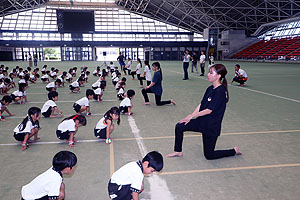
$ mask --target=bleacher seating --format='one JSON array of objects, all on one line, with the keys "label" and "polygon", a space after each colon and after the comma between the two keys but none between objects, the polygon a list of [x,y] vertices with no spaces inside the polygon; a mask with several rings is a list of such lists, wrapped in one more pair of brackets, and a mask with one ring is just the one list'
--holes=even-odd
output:
[{"label": "bleacher seating", "polygon": [[300,58],[300,36],[299,36],[291,38],[273,39],[272,39],[268,41],[262,40],[256,43],[237,53],[233,56],[230,58],[241,59],[281,59],[279,58],[290,59],[296,57]]}]

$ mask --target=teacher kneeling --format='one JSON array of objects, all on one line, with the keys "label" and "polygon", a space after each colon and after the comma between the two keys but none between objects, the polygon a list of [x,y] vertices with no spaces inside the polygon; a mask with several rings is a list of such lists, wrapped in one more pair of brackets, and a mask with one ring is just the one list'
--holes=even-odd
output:
[{"label": "teacher kneeling", "polygon": [[177,123],[175,129],[175,141],[174,152],[167,155],[169,157],[179,157],[183,156],[182,150],[183,136],[185,131],[201,132],[202,134],[204,153],[205,158],[209,160],[217,159],[241,154],[237,146],[232,149],[224,150],[215,150],[217,139],[221,132],[221,125],[222,121],[226,108],[226,104],[229,99],[227,85],[227,81],[225,77],[227,73],[226,67],[221,64],[215,64],[210,68],[208,76],[208,81],[213,84],[207,88],[202,100],[200,104],[196,108],[193,113],[188,115]]}]

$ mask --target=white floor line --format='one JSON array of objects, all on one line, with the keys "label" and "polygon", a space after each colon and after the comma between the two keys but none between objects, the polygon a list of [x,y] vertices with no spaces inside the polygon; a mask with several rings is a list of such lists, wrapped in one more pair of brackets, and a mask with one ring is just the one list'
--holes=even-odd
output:
[{"label": "white floor line", "polygon": [[[46,91],[43,93],[33,93],[29,92],[29,93],[26,92],[27,95],[42,95],[40,94],[45,95],[47,95],[49,93]],[[109,93],[116,92],[117,94],[117,90],[113,91],[115,90],[111,90],[107,91],[106,90],[103,92]],[[72,94],[69,92],[61,92],[57,90],[58,93],[61,94]],[[80,93],[75,93],[78,94],[82,94]],[[84,94],[83,91],[82,93]]]},{"label": "white floor line", "polygon": [[[290,101],[300,103],[300,100],[298,100],[294,99],[281,96],[265,92],[257,90],[251,89],[244,87],[236,86],[228,84],[228,86],[231,86],[237,88],[246,90],[261,94],[278,98]],[[183,74],[183,72],[179,72],[167,69],[167,70],[172,72],[175,73],[179,74]],[[192,77],[198,78],[200,79],[207,80],[207,78],[195,76],[193,75]]]},{"label": "white floor line", "polygon": [[233,86],[233,87],[242,89],[258,93],[270,96],[275,97],[286,100],[295,102],[300,103],[300,100],[296,100],[294,99],[281,96],[265,92],[257,90],[247,88],[238,86]]},{"label": "white floor line", "polygon": [[[21,116],[23,117],[19,116],[10,116],[12,117],[8,116],[7,117],[8,118],[17,119],[21,119],[25,118],[25,116]],[[69,116],[77,114],[75,112],[71,114],[64,114],[64,117],[57,117],[58,119],[62,119]],[[92,113],[91,117],[92,116],[102,116],[105,114],[103,113]],[[44,119],[46,118],[42,117],[40,118]]]},{"label": "white floor line", "polygon": [[[75,103],[75,101],[56,101],[56,103]],[[45,101],[41,102],[37,102],[30,101],[25,103],[28,104],[26,103],[32,104],[41,103],[45,103]],[[116,100],[102,100],[105,102],[114,102],[118,100]]]},{"label": "white floor line", "polygon": [[[168,188],[166,181],[157,175],[156,174],[152,174],[154,175],[148,177],[147,179],[149,182],[150,186],[150,190],[149,195],[150,193],[151,200],[162,200],[160,199],[167,200],[172,200],[174,199]],[[132,116],[128,116],[128,121],[132,131],[135,137],[140,150],[140,154],[141,152],[142,156],[145,156],[148,152],[142,138],[139,134],[140,131],[137,126],[133,117]]]},{"label": "white floor line", "polygon": [[[60,140],[56,141],[42,142],[31,143],[31,145],[35,145],[48,144],[68,144],[64,141]],[[102,142],[101,140],[97,139],[93,140],[78,140],[77,143],[87,143]],[[21,144],[18,143],[9,143],[5,144],[0,144],[0,146],[16,146]]]}]

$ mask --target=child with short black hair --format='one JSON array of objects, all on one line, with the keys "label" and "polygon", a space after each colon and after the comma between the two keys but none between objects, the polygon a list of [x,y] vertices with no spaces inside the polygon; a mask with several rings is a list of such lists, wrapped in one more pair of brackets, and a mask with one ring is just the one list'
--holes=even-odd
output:
[{"label": "child with short black hair", "polygon": [[88,82],[88,76],[90,75],[90,71],[86,71],[84,75],[84,80],[87,84]]},{"label": "child with short black hair", "polygon": [[60,79],[56,79],[54,82],[50,82],[50,83],[46,85],[46,90],[50,92],[51,91],[56,91],[56,88],[61,84],[61,80]]},{"label": "child with short black hair", "polygon": [[3,115],[3,112],[5,111],[10,115],[8,116],[13,116],[16,114],[11,113],[8,109],[7,107],[12,101],[11,97],[9,95],[5,95],[0,102],[0,120],[2,121],[6,121]]},{"label": "child with short black hair", "polygon": [[156,171],[158,172],[162,170],[163,166],[164,166],[163,157],[160,153],[156,151],[152,151],[147,154],[143,159],[136,162],[131,162],[125,165],[115,172],[113,173],[108,185],[108,189],[109,197],[113,200],[139,200],[139,195],[144,189],[144,185],[143,181],[144,177],[144,174],[149,175]]},{"label": "child with short black hair", "polygon": [[86,92],[86,97],[84,97],[80,99],[74,103],[73,108],[77,114],[81,114],[82,112],[86,111],[86,115],[89,116],[91,115],[90,108],[90,104],[89,100],[93,99],[94,93],[95,92],[91,89],[87,89]]},{"label": "child with short black hair", "polygon": [[114,128],[113,120],[117,120],[117,123],[119,126],[120,122],[120,111],[118,107],[112,107],[111,109],[107,111],[104,115],[98,122],[95,128],[94,129],[94,134],[97,138],[104,139],[108,145],[109,144],[111,143],[110,134],[113,132]]},{"label": "child with short black hair", "polygon": [[70,83],[71,83],[73,79],[73,74],[72,76],[73,72],[73,69],[69,69],[69,70],[66,76],[66,81]]},{"label": "child with short black hair", "polygon": [[60,87],[64,87],[65,77],[66,79],[67,73],[65,70],[61,75],[59,75],[57,79],[59,79],[61,82],[59,86]]},{"label": "child with short black hair", "polygon": [[116,87],[116,85],[120,80],[121,73],[117,70],[118,71],[113,72],[113,75],[115,72],[115,74],[112,78],[112,82],[115,87]]},{"label": "child with short black hair", "polygon": [[115,88],[117,90],[119,90],[121,82],[125,82],[126,84],[126,79],[127,81],[126,77],[122,77],[122,79],[116,83]]},{"label": "child with short black hair", "polygon": [[72,76],[75,77],[76,77],[77,67],[73,67],[72,72]]},{"label": "child with short black hair", "polygon": [[120,85],[119,92],[118,90],[117,96],[119,100],[122,100],[126,97],[125,92],[126,83],[125,82],[121,82]]},{"label": "child with short black hair", "polygon": [[39,123],[40,115],[41,111],[40,108],[34,107],[30,107],[27,115],[23,120],[14,130],[14,138],[18,141],[22,142],[22,150],[26,150],[29,146],[28,142],[33,142],[29,140],[33,135],[34,137],[33,143],[39,139],[38,136],[38,132],[40,128]]},{"label": "child with short black hair", "polygon": [[16,86],[14,82],[15,73],[14,75],[14,73],[10,73],[9,75],[10,83],[11,88],[15,88]]},{"label": "child with short black hair", "polygon": [[96,101],[101,102],[102,102],[102,99],[101,99],[103,95],[103,92],[106,86],[106,81],[100,81],[99,84],[100,82],[100,86],[94,89],[94,97],[93,97]]},{"label": "child with short black hair", "polygon": [[8,92],[11,88],[10,83],[10,79],[9,78],[5,78],[4,80],[0,85],[0,94],[7,94]]},{"label": "child with short black hair", "polygon": [[48,94],[48,101],[46,101],[41,110],[42,115],[46,118],[51,117],[49,118],[58,117],[54,114],[55,110],[61,117],[65,115],[62,114],[62,111],[59,110],[55,102],[56,101],[58,100],[58,93],[55,91],[50,91]]},{"label": "child with short black hair", "polygon": [[99,76],[100,72],[100,66],[97,66],[96,70],[93,71],[93,76]]},{"label": "child with short black hair", "polygon": [[133,114],[132,111],[133,106],[131,102],[131,101],[133,98],[135,94],[135,91],[131,89],[127,91],[127,96],[121,101],[120,106],[119,108],[121,113],[124,114],[131,115]]},{"label": "child with short black hair", "polygon": [[77,163],[77,158],[75,154],[69,151],[59,151],[53,158],[52,163],[52,167],[37,177],[28,184],[22,187],[22,200],[29,200],[33,199],[46,200],[53,199],[57,200],[61,200],[65,199],[65,185],[63,182],[63,174],[72,174],[74,170]]},{"label": "child with short black hair", "polygon": [[74,92],[79,93],[80,91],[80,87],[83,83],[83,79],[79,78],[78,80],[73,82],[69,85],[70,93],[76,93]]},{"label": "child with short black hair", "polygon": [[25,102],[28,102],[25,90],[26,90],[27,86],[26,83],[20,83],[19,86],[19,90],[13,92],[11,95],[12,100],[16,103],[18,103],[19,100],[20,102],[20,104],[24,104],[23,99],[25,99]]},{"label": "child with short black hair", "polygon": [[49,82],[48,83],[51,81],[49,79],[50,71],[47,71],[43,73],[45,73],[45,74],[41,76],[41,79],[43,83]]},{"label": "child with short black hair", "polygon": [[66,140],[69,145],[70,148],[74,147],[76,140],[75,141],[75,136],[78,130],[78,127],[86,125],[87,121],[85,117],[86,116],[76,114],[76,115],[71,116],[64,119],[62,121],[58,126],[56,133],[57,137],[61,140]]}]

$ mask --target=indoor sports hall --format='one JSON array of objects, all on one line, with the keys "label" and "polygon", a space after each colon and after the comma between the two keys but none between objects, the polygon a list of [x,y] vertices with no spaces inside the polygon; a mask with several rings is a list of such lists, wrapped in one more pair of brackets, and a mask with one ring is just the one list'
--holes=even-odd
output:
[{"label": "indoor sports hall", "polygon": [[[29,82],[26,92],[28,101],[23,104],[11,102],[7,107],[14,116],[9,116],[7,112],[1,113],[5,120],[0,122],[0,200],[21,200],[21,188],[51,167],[52,158],[57,152],[65,150],[75,153],[78,161],[74,171],[71,175],[64,175],[62,180],[65,184],[66,200],[80,200],[109,199],[107,188],[111,175],[128,162],[141,160],[146,153],[156,150],[163,155],[164,163],[163,171],[144,177],[144,190],[139,196],[142,200],[197,200],[201,199],[222,200],[234,199],[239,200],[267,199],[278,200],[299,200],[300,174],[300,81],[300,37],[300,3],[296,1],[286,3],[282,1],[260,3],[244,1],[234,2],[225,0],[219,1],[162,1],[130,0],[126,1],[94,0],[63,1],[59,0],[27,1],[4,1],[0,14],[0,65],[4,65],[0,74],[8,66],[8,74],[17,66],[26,70],[30,63],[29,56],[36,56],[37,66],[32,63],[32,69],[37,67],[41,70],[44,65],[59,70],[59,74],[77,66],[77,74],[74,80],[78,78],[81,70],[86,66],[91,73],[78,93],[70,93],[69,83],[57,88],[58,96],[57,105],[65,117],[49,118],[40,117],[39,139],[23,151],[19,142],[13,137],[14,129],[25,117],[29,108],[34,106],[41,108],[48,99],[46,85],[39,77],[34,84]],[[222,124],[221,134],[218,139],[216,149],[230,149],[237,145],[243,154],[215,160],[207,160],[203,152],[202,133],[187,131],[184,135],[182,157],[167,158],[168,154],[174,151],[175,125],[198,106],[206,90],[211,84],[208,80],[209,69],[215,64],[222,64],[226,66],[229,98]],[[76,114],[73,108],[74,102],[85,96],[86,89],[90,89],[99,77],[92,74],[96,68],[105,69],[111,61],[127,79],[125,91],[132,89],[136,92],[132,102],[132,115],[122,114],[120,125],[115,124],[115,128],[111,136],[112,143],[108,144],[94,136],[94,129],[97,123],[111,107],[121,105],[110,74],[106,78],[107,84],[102,97],[102,102],[90,100],[91,116],[86,116],[87,124],[79,128],[76,136],[77,142],[71,149],[66,142],[57,138],[56,129],[64,118]],[[148,94],[151,105],[145,105],[139,81],[123,73],[117,60],[120,52],[127,59],[132,58],[132,69],[136,69],[137,59],[160,63],[162,72],[163,100],[173,99],[177,105],[156,106],[154,94]],[[200,76],[201,72],[198,59],[197,71],[191,72],[192,61],[189,62],[188,79],[184,81],[183,56],[185,49],[198,55],[203,51],[206,56],[204,76]],[[237,63],[248,74],[248,80],[242,85],[236,82],[230,83],[236,75],[235,67]],[[87,24],[83,32],[75,28],[71,18],[78,16],[78,12],[83,18],[92,20]],[[8,96],[18,89],[19,77],[14,77],[15,88],[8,90]]]}]

